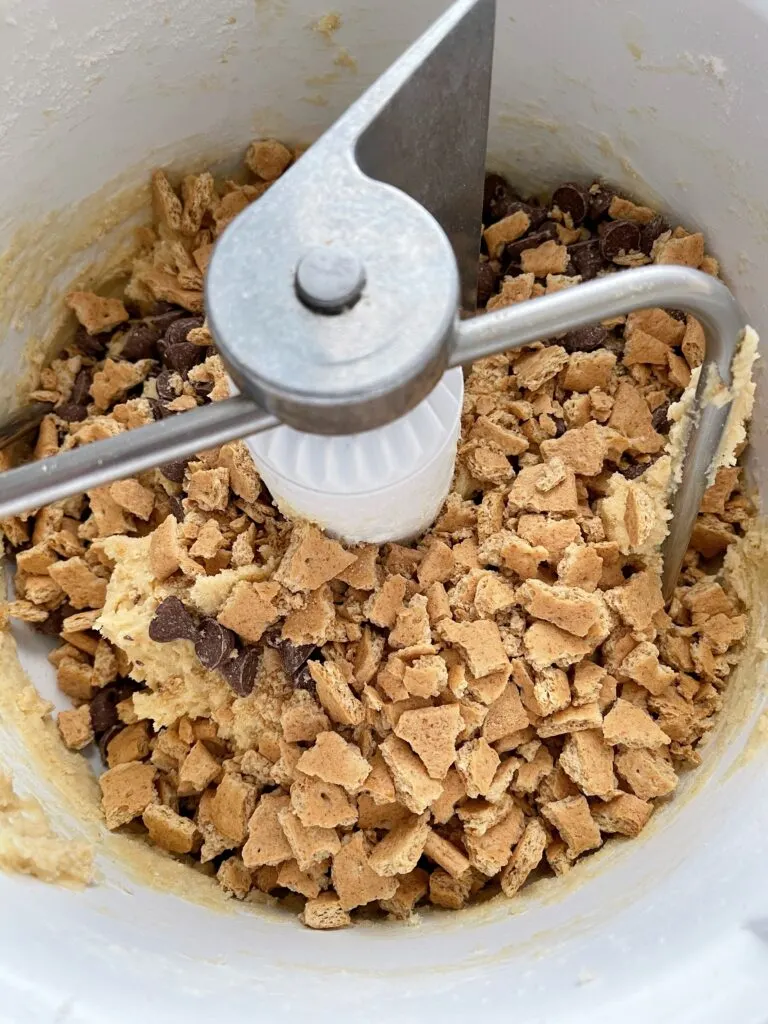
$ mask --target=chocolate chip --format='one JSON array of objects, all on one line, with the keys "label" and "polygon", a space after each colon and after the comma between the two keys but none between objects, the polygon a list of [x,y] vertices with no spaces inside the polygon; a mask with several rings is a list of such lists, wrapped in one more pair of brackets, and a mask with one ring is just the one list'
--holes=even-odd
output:
[{"label": "chocolate chip", "polygon": [[98,747],[102,761],[105,766],[108,764],[108,745],[115,736],[122,731],[124,725],[118,721],[118,723],[108,728],[98,739]]},{"label": "chocolate chip", "polygon": [[669,226],[661,216],[657,214],[647,224],[640,226],[639,250],[648,255],[650,255],[655,241]]},{"label": "chocolate chip", "polygon": [[541,225],[541,230],[529,234],[515,241],[506,244],[501,259],[502,271],[506,272],[509,267],[519,267],[523,250],[535,248],[547,241],[558,238],[556,222],[551,221]]},{"label": "chocolate chip", "polygon": [[115,687],[107,686],[98,691],[91,701],[89,707],[92,727],[95,734],[102,733],[118,725],[119,719],[116,707],[121,698],[118,691]]},{"label": "chocolate chip", "polygon": [[598,221],[607,215],[608,210],[615,194],[612,190],[608,189],[601,185],[596,188],[592,187],[589,191],[589,200],[588,217],[593,221]]},{"label": "chocolate chip", "polygon": [[134,361],[145,359],[158,359],[158,343],[163,334],[162,330],[157,324],[150,321],[144,320],[132,325],[125,334],[120,354],[123,359]]},{"label": "chocolate chip", "polygon": [[583,280],[592,280],[605,265],[598,239],[589,239],[569,246],[567,251],[573,273],[581,276]]},{"label": "chocolate chip", "polygon": [[306,690],[311,693],[316,693],[316,685],[309,669],[308,664],[305,663],[292,678],[296,689]]},{"label": "chocolate chip", "polygon": [[195,643],[195,652],[199,660],[204,667],[210,669],[218,668],[231,655],[235,648],[235,636],[234,632],[220,624],[215,618],[207,617],[202,620],[200,624],[199,636]]},{"label": "chocolate chip", "polygon": [[87,406],[69,402],[56,407],[54,411],[56,415],[66,422],[81,422],[87,418],[88,414]]},{"label": "chocolate chip", "polygon": [[556,416],[555,420],[556,430],[556,437],[560,437],[567,431],[567,426],[565,420]]},{"label": "chocolate chip", "polygon": [[483,223],[487,226],[498,221],[514,212],[514,204],[519,202],[519,198],[513,191],[506,180],[500,175],[492,173],[485,176],[483,204]]},{"label": "chocolate chip", "polygon": [[608,335],[608,331],[599,324],[590,324],[573,330],[567,333],[559,344],[569,353],[578,352],[592,352],[605,346]]},{"label": "chocolate chip", "polygon": [[574,226],[580,225],[586,217],[589,209],[589,202],[590,198],[588,190],[574,183],[569,182],[562,185],[553,192],[552,201],[564,214],[570,214]]},{"label": "chocolate chip", "polygon": [[102,336],[90,336],[81,324],[77,329],[73,341],[73,347],[84,355],[89,356],[96,359],[101,358],[106,350],[106,339]]},{"label": "chocolate chip", "polygon": [[167,463],[159,467],[162,474],[170,481],[176,483],[183,483],[185,472],[188,460],[181,459]]},{"label": "chocolate chip", "polygon": [[212,382],[195,381],[193,386],[196,396],[204,400],[210,396],[214,386]]},{"label": "chocolate chip", "polygon": [[171,402],[181,394],[181,388],[176,386],[171,380],[173,371],[169,369],[163,369],[155,379],[158,398],[164,402]]},{"label": "chocolate chip", "polygon": [[221,665],[219,670],[229,685],[237,695],[243,697],[247,696],[253,691],[255,680],[261,660],[261,650],[256,647],[249,647],[238,654],[235,658],[231,658]]},{"label": "chocolate chip", "polygon": [[668,314],[670,316],[676,320],[685,323],[687,318],[687,314],[683,309],[669,308],[665,310]]},{"label": "chocolate chip", "polygon": [[496,290],[498,275],[489,262],[481,262],[478,269],[477,294],[477,305],[481,307],[485,306]]},{"label": "chocolate chip", "polygon": [[164,406],[159,400],[150,398],[148,401],[155,421],[161,420],[170,416],[174,415],[173,411]]},{"label": "chocolate chip", "polygon": [[63,627],[63,619],[74,613],[74,609],[67,602],[65,604],[49,612],[48,617],[41,622],[33,624],[34,630],[42,635],[51,636],[58,636]]},{"label": "chocolate chip", "polygon": [[205,351],[202,347],[186,342],[164,346],[162,356],[165,367],[172,372],[178,372],[185,380],[189,371],[196,365],[203,361],[205,357]]},{"label": "chocolate chip", "polygon": [[665,432],[669,427],[667,415],[669,407],[669,402],[665,402],[655,410],[652,415],[652,425],[654,430],[658,432]]},{"label": "chocolate chip", "polygon": [[180,639],[197,640],[199,635],[198,629],[189,613],[179,598],[175,597],[168,597],[158,605],[149,626],[148,633],[151,640],[161,643],[165,643]]},{"label": "chocolate chip", "polygon": [[70,397],[70,403],[77,405],[87,405],[90,400],[90,389],[93,377],[93,372],[91,368],[85,367],[78,372],[74,380]]},{"label": "chocolate chip", "polygon": [[183,317],[188,317],[188,312],[180,307],[164,302],[157,302],[153,310],[146,318],[161,330],[161,336],[164,335],[170,324]]},{"label": "chocolate chip", "polygon": [[640,240],[640,233],[639,226],[631,221],[617,220],[601,224],[599,228],[599,239],[601,252],[605,259],[612,260],[618,256],[633,251],[638,251]]},{"label": "chocolate chip", "polygon": [[289,642],[284,642],[280,649],[280,651],[285,669],[290,676],[295,677],[300,670],[305,664],[316,648],[314,644],[296,645]]},{"label": "chocolate chip", "polygon": [[181,523],[184,520],[185,516],[184,508],[181,499],[175,495],[168,495],[168,501],[171,514],[176,518],[177,522]]},{"label": "chocolate chip", "polygon": [[174,320],[168,327],[165,333],[164,343],[164,347],[168,348],[181,343],[187,342],[187,336],[191,330],[201,327],[204,321],[202,317],[194,316],[196,317],[184,317]]}]

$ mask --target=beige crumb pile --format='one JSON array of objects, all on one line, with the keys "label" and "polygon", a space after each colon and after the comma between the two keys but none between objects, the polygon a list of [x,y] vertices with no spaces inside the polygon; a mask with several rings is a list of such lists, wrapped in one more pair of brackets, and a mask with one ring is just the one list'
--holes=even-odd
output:
[{"label": "beige crumb pile", "polygon": [[[562,874],[613,836],[636,836],[675,789],[680,771],[699,764],[698,742],[711,728],[746,631],[746,614],[721,571],[722,556],[744,533],[752,513],[735,460],[724,461],[704,499],[674,598],[664,607],[657,554],[667,529],[670,468],[668,408],[680,402],[703,355],[702,326],[677,310],[647,309],[477,363],[468,371],[460,442],[452,489],[433,527],[414,544],[348,547],[306,522],[289,522],[276,510],[242,443],[232,442],[0,524],[16,563],[16,597],[7,611],[61,640],[49,658],[72,707],[57,717],[62,741],[75,751],[97,744],[105,766],[100,781],[106,827],[143,832],[149,842],[209,874],[236,900],[258,893],[302,899],[304,924],[321,930],[348,926],[360,908],[405,920],[423,903],[455,910],[499,892],[511,899],[536,873]],[[226,225],[289,167],[297,154],[276,140],[257,140],[248,149],[244,174],[222,182],[205,173],[170,181],[161,170],[153,175],[154,217],[122,300],[76,291],[66,299],[80,325],[71,344],[42,372],[38,393],[56,404],[24,458],[43,458],[226,397],[226,376],[204,319],[202,283],[213,244]],[[718,273],[702,239],[604,187],[565,183],[546,204],[517,198],[502,178],[488,176],[478,304],[493,309],[648,262],[683,264]]]}]

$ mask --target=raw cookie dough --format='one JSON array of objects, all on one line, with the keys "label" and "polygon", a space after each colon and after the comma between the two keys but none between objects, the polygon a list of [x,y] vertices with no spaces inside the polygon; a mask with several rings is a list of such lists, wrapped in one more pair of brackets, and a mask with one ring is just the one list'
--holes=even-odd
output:
[{"label": "raw cookie dough", "polygon": [[[236,899],[293,893],[305,901],[302,919],[310,928],[346,927],[360,906],[405,919],[423,902],[454,910],[499,891],[511,898],[540,868],[560,875],[615,834],[635,837],[676,786],[680,770],[699,764],[698,742],[711,727],[746,632],[745,587],[720,568],[735,565],[753,514],[737,463],[751,406],[751,386],[739,387],[727,453],[721,451],[673,600],[665,610],[658,576],[682,412],[688,404],[703,353],[700,324],[676,310],[650,309],[570,332],[542,346],[481,360],[470,371],[453,489],[433,527],[415,545],[345,547],[307,522],[290,523],[275,509],[242,443],[231,443],[1,524],[7,546],[16,556],[16,598],[7,611],[62,640],[50,658],[73,708],[58,717],[62,740],[75,751],[97,742],[106,769],[99,781],[107,826],[142,831],[150,842],[216,879]],[[37,397],[57,403],[30,450],[14,456],[42,458],[227,396],[227,379],[203,316],[202,278],[217,235],[296,158],[276,140],[260,140],[248,149],[245,185],[199,173],[174,184],[159,170],[153,177],[155,228],[146,232],[123,300],[78,291],[67,299],[80,324],[72,344],[42,372]],[[499,175],[488,175],[484,200],[485,248],[479,271],[479,306],[494,309],[642,263],[682,263],[718,274],[700,233],[692,234],[601,185],[562,184],[547,203],[520,200]],[[737,377],[748,379],[757,339],[747,335]]]}]

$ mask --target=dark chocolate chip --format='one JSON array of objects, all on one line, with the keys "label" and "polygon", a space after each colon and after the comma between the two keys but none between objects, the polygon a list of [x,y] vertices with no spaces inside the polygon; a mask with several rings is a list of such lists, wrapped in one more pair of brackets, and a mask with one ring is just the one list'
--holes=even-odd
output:
[{"label": "dark chocolate chip", "polygon": [[63,620],[70,615],[74,614],[74,610],[67,602],[65,604],[49,612],[48,617],[42,622],[33,624],[34,631],[47,636],[58,636],[63,628]]},{"label": "dark chocolate chip", "polygon": [[116,708],[118,703],[122,698],[117,688],[111,686],[107,686],[98,691],[90,702],[89,707],[92,727],[95,734],[103,733],[117,725],[120,722]]},{"label": "dark chocolate chip", "polygon": [[593,221],[598,221],[606,216],[611,203],[614,197],[613,191],[601,185],[596,188],[592,187],[589,191],[589,200],[588,217]]},{"label": "dark chocolate chip", "polygon": [[54,411],[56,415],[66,422],[81,422],[87,418],[88,413],[87,406],[69,402],[56,407]]},{"label": "dark chocolate chip", "polygon": [[168,500],[170,511],[179,523],[183,521],[185,517],[184,507],[180,498],[175,495],[169,495]]},{"label": "dark chocolate chip", "polygon": [[574,226],[580,225],[586,217],[589,209],[589,202],[590,198],[588,190],[574,183],[569,182],[562,185],[553,192],[552,201],[564,214],[570,214]]},{"label": "dark chocolate chip", "polygon": [[316,648],[314,644],[296,645],[289,642],[284,642],[280,648],[280,651],[285,669],[289,675],[294,677],[305,664]]},{"label": "dark chocolate chip", "polygon": [[169,325],[179,319],[188,316],[188,311],[181,308],[165,302],[158,302],[147,317],[152,323],[160,329],[162,335],[164,335]]},{"label": "dark chocolate chip", "polygon": [[77,329],[73,341],[73,347],[84,355],[97,359],[101,357],[106,350],[106,338],[103,336],[90,336],[81,324]]},{"label": "dark chocolate chip", "polygon": [[568,254],[573,273],[581,276],[583,280],[592,280],[605,265],[598,239],[591,239],[575,243],[567,247]]},{"label": "dark chocolate chip", "polygon": [[599,228],[599,235],[600,249],[605,259],[612,260],[620,255],[629,253],[631,251],[638,251],[640,242],[640,230],[638,225],[631,221],[618,220],[601,224]]},{"label": "dark chocolate chip", "polygon": [[169,369],[164,369],[158,375],[155,380],[157,393],[159,399],[164,402],[171,402],[181,394],[181,388],[176,386],[170,379],[172,375],[173,371]]},{"label": "dark chocolate chip", "polygon": [[565,420],[556,416],[555,420],[556,430],[556,437],[560,437],[567,431],[567,426]]},{"label": "dark chocolate chip", "polygon": [[519,267],[523,250],[535,248],[547,241],[558,238],[557,224],[552,221],[541,224],[541,230],[529,234],[515,241],[506,244],[501,259],[502,270],[506,272],[509,267]]},{"label": "dark chocolate chip", "polygon": [[687,315],[683,309],[669,308],[665,310],[669,316],[680,322],[686,323]]},{"label": "dark chocolate chip", "polygon": [[514,204],[519,202],[519,198],[513,191],[506,180],[500,175],[492,173],[485,176],[483,204],[483,223],[487,226],[498,221],[514,212]]},{"label": "dark chocolate chip", "polygon": [[196,641],[199,635],[199,631],[191,616],[179,598],[175,597],[168,597],[157,606],[154,616],[150,622],[148,633],[151,640],[161,643],[169,642],[180,639]]},{"label": "dark chocolate chip", "polygon": [[647,255],[651,254],[652,248],[655,241],[669,226],[661,216],[657,214],[647,223],[640,227],[639,249]]},{"label": "dark chocolate chip", "polygon": [[489,262],[481,262],[478,269],[477,294],[477,305],[481,307],[485,306],[494,293],[496,289],[498,278],[497,274]]},{"label": "dark chocolate chip", "polygon": [[148,399],[153,417],[156,421],[161,420],[175,414],[165,406],[158,400],[150,398]]},{"label": "dark chocolate chip", "polygon": [[195,652],[199,660],[204,667],[210,669],[218,668],[231,655],[235,648],[235,636],[234,632],[220,624],[215,618],[208,617],[201,620],[199,635],[195,643]]},{"label": "dark chocolate chip", "polygon": [[231,658],[221,665],[219,670],[229,685],[237,695],[243,697],[247,696],[253,691],[255,680],[261,660],[261,650],[256,647],[249,647],[239,653],[235,658]]},{"label": "dark chocolate chip", "polygon": [[666,402],[653,411],[652,417],[652,425],[654,430],[658,432],[665,432],[669,426],[667,415],[670,403]]},{"label": "dark chocolate chip", "polygon": [[165,367],[172,372],[177,372],[185,379],[190,370],[196,365],[203,361],[205,357],[205,348],[186,342],[182,342],[177,344],[164,346],[162,357]]},{"label": "dark chocolate chip", "polygon": [[607,330],[599,324],[590,324],[573,330],[567,333],[559,344],[569,353],[578,352],[592,352],[605,346],[608,336]]},{"label": "dark chocolate chip", "polygon": [[92,369],[88,367],[83,367],[77,374],[73,383],[72,389],[69,401],[73,404],[78,405],[87,405],[90,400],[90,388],[92,383],[93,375]]},{"label": "dark chocolate chip", "polygon": [[161,473],[170,481],[176,483],[183,483],[185,472],[188,460],[180,459],[165,464],[160,467]]},{"label": "dark chocolate chip", "polygon": [[163,333],[160,327],[151,321],[144,320],[132,325],[125,334],[121,350],[122,359],[133,361],[158,358],[158,343]]},{"label": "dark chocolate chip", "polygon": [[212,391],[214,386],[212,382],[198,381],[193,383],[193,386],[196,396],[204,400],[208,398]]},{"label": "dark chocolate chip", "polygon": [[309,669],[309,665],[305,663],[293,676],[293,680],[295,688],[307,691],[311,693],[316,693],[316,685]]},{"label": "dark chocolate chip", "polygon": [[194,329],[201,327],[204,321],[202,316],[195,316],[193,317],[184,317],[174,320],[168,327],[165,333],[164,346],[166,348],[186,342],[189,332]]},{"label": "dark chocolate chip", "polygon": [[109,743],[117,734],[121,732],[124,727],[123,723],[119,722],[109,728],[98,738],[98,747],[102,761],[105,766],[108,764],[108,755],[107,751]]}]

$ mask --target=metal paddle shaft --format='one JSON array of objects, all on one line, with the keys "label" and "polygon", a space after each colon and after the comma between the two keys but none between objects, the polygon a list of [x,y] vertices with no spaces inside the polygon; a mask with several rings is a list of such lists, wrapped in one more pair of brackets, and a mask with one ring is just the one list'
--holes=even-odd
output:
[{"label": "metal paddle shaft", "polygon": [[[670,266],[633,269],[466,321],[458,320],[458,306],[473,310],[478,260],[495,14],[495,0],[458,0],[304,155],[268,192],[233,221],[216,245],[206,279],[206,311],[220,353],[242,394],[0,475],[0,518],[38,507],[280,423],[313,433],[351,434],[381,426],[408,412],[430,392],[446,369],[630,310],[652,306],[684,308],[699,317],[706,335],[706,364],[715,363],[722,383],[729,385],[731,361],[746,321],[737,303],[723,283],[697,271]],[[666,594],[674,586],[727,415],[727,406],[698,408],[692,414],[700,417],[687,451],[682,482],[674,498],[674,518],[664,552]]]}]

